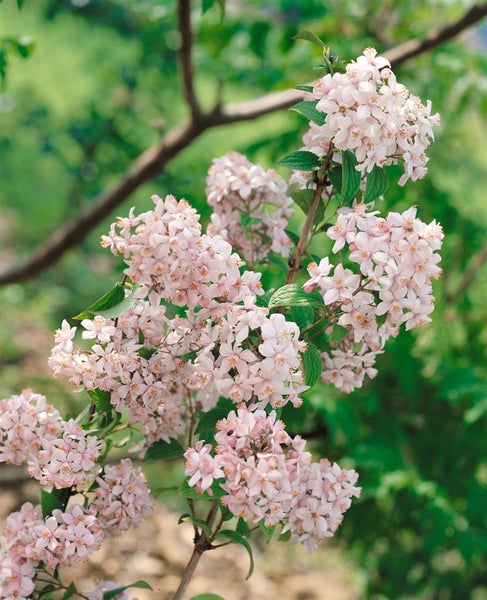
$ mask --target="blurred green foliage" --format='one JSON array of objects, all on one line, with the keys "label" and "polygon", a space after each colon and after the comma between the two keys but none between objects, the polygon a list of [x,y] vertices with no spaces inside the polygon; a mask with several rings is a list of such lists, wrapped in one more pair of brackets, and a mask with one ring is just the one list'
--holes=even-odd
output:
[{"label": "blurred green foliage", "polygon": [[[389,187],[387,209],[400,210],[417,203],[422,220],[439,219],[447,233],[443,254],[444,277],[436,284],[437,306],[432,324],[415,334],[404,334],[391,342],[378,364],[379,376],[356,393],[343,397],[329,387],[311,391],[301,411],[285,410],[290,429],[310,437],[317,452],[359,470],[363,496],[347,514],[338,536],[344,540],[367,584],[363,596],[377,600],[402,598],[484,600],[487,596],[487,460],[485,441],[487,437],[487,270],[483,254],[487,222],[487,56],[479,35],[470,34],[461,41],[452,41],[403,65],[397,76],[442,113],[443,127],[430,150],[429,178],[405,188]],[[24,3],[5,0],[0,3],[0,76],[7,75],[0,99],[0,259],[6,263],[29,252],[59,224],[73,215],[99,192],[110,187],[132,160],[188,114],[180,92],[177,56],[180,41],[173,0],[45,0]],[[411,38],[419,38],[442,23],[459,17],[471,3],[452,0],[329,0],[250,0],[243,3],[227,1],[223,12],[221,2],[194,2],[196,88],[204,106],[211,106],[222,88],[223,101],[239,101],[306,82],[318,76],[319,52],[312,44],[292,39],[300,30],[310,29],[347,60],[371,44],[380,51]],[[47,353],[44,337],[63,318],[75,315],[112,286],[119,266],[97,247],[99,235],[109,227],[106,221],[75,250],[33,283],[0,289],[0,390],[9,395],[28,384],[59,399],[68,392],[25,366],[35,349],[24,342],[30,331],[39,331],[39,347]],[[125,214],[131,204],[145,210],[152,193],[186,196],[208,220],[209,211],[204,200],[204,178],[211,159],[234,148],[268,167],[299,146],[306,122],[300,115],[285,112],[209,132],[183,151],[156,180],[141,187],[116,213]],[[264,274],[265,287],[281,285],[277,268]],[[320,238],[312,251],[322,255],[327,242]],[[28,61],[19,45],[29,39]],[[299,228],[301,216],[297,213],[293,224]]]}]

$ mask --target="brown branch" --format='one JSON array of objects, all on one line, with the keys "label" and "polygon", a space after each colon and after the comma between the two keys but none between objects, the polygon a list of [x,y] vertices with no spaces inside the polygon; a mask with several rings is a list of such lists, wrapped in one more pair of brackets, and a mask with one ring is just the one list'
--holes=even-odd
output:
[{"label": "brown branch", "polygon": [[487,3],[480,3],[474,5],[464,16],[440,30],[427,35],[424,39],[418,40],[410,40],[398,45],[383,54],[393,63],[391,64],[396,67],[408,60],[441,45],[459,34],[487,16]]},{"label": "brown branch", "polygon": [[[181,124],[167,133],[159,143],[150,148],[137,158],[112,189],[98,195],[90,206],[84,209],[74,218],[63,224],[30,255],[17,263],[0,269],[0,286],[27,280],[36,276],[42,271],[56,263],[64,253],[80,243],[94,228],[141,185],[163,172],[168,162],[176,156],[206,130],[215,127],[257,118],[290,106],[302,98],[302,94],[294,90],[288,90],[268,94],[254,100],[242,103],[230,104],[225,107],[216,106],[211,110]],[[475,5],[460,19],[422,41],[413,41],[405,43],[384,53],[395,67],[407,60],[439,45],[480,20],[487,15],[487,3]],[[184,78],[189,77],[192,68],[188,61]],[[193,85],[186,82],[186,95]],[[186,5],[187,0],[181,0],[180,5]],[[187,49],[180,54],[182,61]],[[188,101],[191,105],[191,100],[188,94]]]},{"label": "brown branch", "polygon": [[179,0],[178,5],[178,21],[179,31],[181,35],[181,45],[179,53],[179,57],[181,68],[181,74],[183,86],[183,94],[190,108],[192,117],[194,121],[198,120],[202,112],[197,99],[194,87],[194,72],[192,60],[193,33],[191,27],[191,0]]},{"label": "brown branch", "polygon": [[471,258],[464,272],[461,280],[454,290],[446,293],[445,300],[447,304],[455,304],[468,289],[475,279],[479,271],[487,262],[487,241],[480,250],[471,256]]}]

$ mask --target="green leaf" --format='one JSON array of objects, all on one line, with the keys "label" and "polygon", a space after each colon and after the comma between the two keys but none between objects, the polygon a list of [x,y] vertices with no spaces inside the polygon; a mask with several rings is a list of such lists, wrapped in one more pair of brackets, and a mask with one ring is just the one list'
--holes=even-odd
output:
[{"label": "green leaf", "polygon": [[339,325],[335,325],[332,331],[330,335],[329,333],[328,340],[331,342],[338,342],[343,340],[346,336],[348,332],[346,328]]},{"label": "green leaf", "polygon": [[293,321],[297,324],[301,331],[305,330],[314,323],[314,310],[309,306],[291,306],[291,316]]},{"label": "green leaf", "polygon": [[196,428],[195,433],[199,435],[200,439],[204,439],[208,440],[213,437],[213,435],[216,431],[216,425],[219,420],[227,417],[229,412],[235,409],[235,404],[230,400],[226,398],[220,398],[217,406],[207,412],[201,414]]},{"label": "green leaf", "polygon": [[41,492],[41,505],[43,518],[45,519],[52,514],[53,509],[59,509],[64,512],[65,505],[55,492],[48,492],[42,489]]},{"label": "green leaf", "polygon": [[303,354],[303,365],[305,377],[305,385],[312,387],[320,379],[323,367],[320,351],[314,344],[307,342],[308,345],[306,350]]},{"label": "green leaf", "polygon": [[371,172],[367,175],[364,202],[367,203],[372,201],[381,196],[386,192],[389,183],[388,178],[383,168],[381,168],[374,166]]},{"label": "green leaf", "polygon": [[[297,190],[293,191],[292,196],[294,201],[301,209],[305,215],[307,215],[312,204],[315,190],[309,189],[304,189],[302,190]],[[316,209],[315,215],[313,220],[313,224],[318,224],[323,220],[325,211],[324,210],[324,205],[321,199]],[[295,246],[300,241],[298,236]]]},{"label": "green leaf", "polygon": [[292,106],[290,109],[306,117],[308,120],[313,121],[319,125],[325,124],[326,114],[317,110],[316,107],[317,101],[302,101]]},{"label": "green leaf", "polygon": [[336,166],[329,169],[327,173],[329,181],[331,182],[336,193],[340,194],[342,187],[342,166]]},{"label": "green leaf", "polygon": [[142,580],[137,581],[128,585],[120,587],[104,592],[103,596],[103,600],[112,600],[116,596],[121,593],[130,588],[135,588],[153,590],[153,588],[146,582]]},{"label": "green leaf", "polygon": [[72,318],[76,320],[79,320],[92,318],[95,314],[101,314],[100,311],[105,311],[121,303],[125,298],[124,286],[118,281],[113,288],[93,303],[85,310]]},{"label": "green leaf", "polygon": [[312,32],[308,30],[303,30],[296,35],[292,38],[298,40],[302,39],[303,40],[309,41],[316,44],[322,48],[328,50],[327,45]]},{"label": "green leaf", "polygon": [[297,246],[299,242],[299,238],[300,239],[298,235],[292,231],[288,229],[284,229],[286,234],[290,239],[294,245],[295,246]]},{"label": "green leaf", "polygon": [[222,12],[222,16],[224,14],[225,6],[225,0],[202,0],[202,14],[204,14],[209,10],[216,4],[218,4]]},{"label": "green leaf", "polygon": [[290,283],[292,284],[287,284],[278,289],[272,296],[269,302],[268,308],[271,310],[279,306],[291,307],[292,306],[306,306],[318,308],[322,308],[324,304],[323,298],[319,292],[315,291],[308,293],[304,290],[301,284],[297,283]]},{"label": "green leaf", "polygon": [[266,526],[263,519],[258,524],[260,529],[264,535],[267,541],[271,540],[276,530],[277,526],[277,525],[270,526]]},{"label": "green leaf", "polygon": [[71,582],[67,587],[67,588],[64,594],[61,598],[61,600],[68,600],[68,599],[73,597],[77,592],[76,588],[73,582]]},{"label": "green leaf", "polygon": [[26,58],[30,56],[35,48],[35,44],[32,38],[28,36],[19,36],[15,41],[15,46],[18,53],[22,58]]},{"label": "green leaf", "polygon": [[19,10],[22,8],[25,2],[25,0],[17,0],[17,6]]},{"label": "green leaf", "polygon": [[190,499],[201,499],[212,500],[220,498],[228,494],[221,487],[218,481],[214,481],[211,488],[212,495],[208,492],[204,492],[200,495],[193,486],[189,486],[188,481],[190,479],[185,479],[181,485],[180,490],[183,497]]},{"label": "green leaf", "polygon": [[250,226],[255,225],[259,225],[262,223],[262,219],[258,219],[249,215],[248,213],[242,212],[240,214],[240,223],[244,229]]},{"label": "green leaf", "polygon": [[155,460],[165,460],[178,458],[184,454],[185,450],[181,444],[176,440],[172,440],[168,443],[160,440],[153,443],[148,447],[144,457],[144,461]]},{"label": "green leaf", "polygon": [[204,531],[208,539],[210,539],[213,533],[211,526],[204,520],[200,518],[193,516],[189,514],[182,514],[178,520],[178,524],[181,524],[183,522],[188,521],[192,523],[198,527],[203,531]]},{"label": "green leaf", "polygon": [[358,163],[356,157],[352,152],[348,150],[342,153],[342,176],[341,199],[344,204],[348,204],[355,196],[360,188],[361,173],[355,169]]},{"label": "green leaf", "polygon": [[244,546],[248,553],[250,558],[250,565],[249,570],[245,579],[249,579],[252,574],[254,569],[254,565],[253,554],[252,549],[247,539],[243,536],[237,532],[232,530],[221,530],[217,535],[231,540],[233,542]]},{"label": "green leaf", "polygon": [[241,517],[240,517],[237,522],[236,531],[240,534],[245,536],[249,536],[250,528],[247,522]]},{"label": "green leaf", "polygon": [[111,401],[110,403],[111,394],[109,391],[96,388],[92,390],[88,390],[88,394],[92,400],[98,410],[105,412],[110,412],[112,408]]},{"label": "green leaf", "polygon": [[190,600],[224,600],[224,598],[219,595],[210,593],[205,593],[203,594],[198,594],[197,596],[193,596]]},{"label": "green leaf", "polygon": [[144,347],[137,349],[137,354],[141,357],[147,360],[148,360],[157,352],[157,348],[153,348]]},{"label": "green leaf", "polygon": [[320,164],[318,156],[311,152],[307,151],[297,151],[288,155],[278,163],[296,170],[305,171],[312,171],[318,168]]},{"label": "green leaf", "polygon": [[313,92],[313,86],[309,85],[296,85],[298,86],[294,86],[294,89],[301,91],[308,92]]}]

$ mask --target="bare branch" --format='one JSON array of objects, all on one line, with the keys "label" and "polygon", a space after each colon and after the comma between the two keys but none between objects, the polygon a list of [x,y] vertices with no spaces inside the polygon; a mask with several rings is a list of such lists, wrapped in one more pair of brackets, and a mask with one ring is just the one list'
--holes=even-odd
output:
[{"label": "bare branch", "polygon": [[465,294],[477,276],[479,272],[487,263],[487,241],[482,248],[476,253],[472,255],[466,269],[463,273],[461,280],[454,290],[446,293],[445,300],[447,304],[456,304],[459,299]]},{"label": "bare branch", "polygon": [[179,31],[181,35],[181,46],[179,51],[179,55],[184,96],[190,108],[193,120],[197,120],[200,116],[202,112],[197,99],[194,87],[194,72],[192,60],[193,35],[191,27],[191,0],[178,0],[178,17]]},{"label": "bare branch", "polygon": [[[0,270],[0,286],[23,281],[37,276],[40,272],[56,263],[64,253],[80,243],[94,228],[141,185],[163,172],[167,163],[205,131],[214,127],[254,119],[291,106],[302,98],[302,94],[294,90],[288,90],[268,94],[254,100],[229,105],[222,107],[218,105],[205,114],[201,112],[194,95],[191,58],[192,35],[190,30],[182,32],[183,46],[181,56],[185,92],[192,111],[192,118],[167,133],[160,142],[147,150],[137,158],[112,189],[98,195],[90,206],[84,209],[74,218],[63,224],[42,244],[29,256],[17,263]],[[429,35],[424,40],[407,42],[384,53],[395,68],[406,60],[432,49],[455,36],[487,15],[487,2],[473,6],[463,17],[434,34]],[[189,27],[189,0],[179,0],[179,10],[184,13],[180,17],[181,26]]]},{"label": "bare branch", "polygon": [[396,67],[406,61],[441,45],[459,34],[482,19],[487,15],[487,3],[480,3],[473,6],[463,17],[440,30],[430,34],[421,40],[410,40],[399,45],[391,49],[384,54],[391,62]]}]

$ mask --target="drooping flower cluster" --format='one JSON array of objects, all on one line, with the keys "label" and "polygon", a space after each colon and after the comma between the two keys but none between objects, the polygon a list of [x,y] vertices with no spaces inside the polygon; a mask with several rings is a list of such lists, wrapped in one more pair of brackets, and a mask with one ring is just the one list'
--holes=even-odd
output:
[{"label": "drooping flower cluster", "polygon": [[317,463],[312,463],[310,453],[304,450],[305,442],[298,436],[291,438],[285,430],[283,422],[276,419],[275,411],[268,415],[262,410],[251,411],[242,408],[229,413],[228,417],[218,422],[215,438],[216,447],[213,453],[210,445],[201,441],[186,451],[186,473],[189,477],[189,485],[195,486],[199,493],[206,491],[212,492],[211,487],[216,480],[225,493],[219,500],[235,515],[255,524],[262,521],[265,526],[282,525],[284,531],[290,530],[293,543],[303,543],[310,552],[324,539],[333,535],[343,518],[343,514],[350,506],[352,496],[358,497],[360,489],[356,487],[357,473],[351,470],[342,470],[336,463],[332,464],[324,459]]},{"label": "drooping flower cluster", "polygon": [[[97,477],[98,487],[94,494],[96,500],[86,509],[79,503],[66,503],[66,509],[54,508],[49,516],[43,517],[41,507],[25,502],[20,511],[12,513],[7,517],[4,534],[0,538],[0,598],[28,598],[34,591],[38,566],[44,565],[51,571],[60,566],[69,566],[87,559],[100,545],[106,533],[118,533],[135,525],[149,512],[149,493],[140,469],[133,468],[129,460],[108,468],[105,473],[107,480]],[[0,461],[18,465],[27,463],[29,475],[38,480],[42,486],[67,491],[66,499],[74,493],[86,494],[101,470],[97,462],[100,455],[101,441],[72,420],[64,421],[56,410],[47,404],[44,397],[27,389],[20,394],[0,401]]]},{"label": "drooping flower cluster", "polygon": [[55,508],[50,516],[43,518],[40,506],[34,506],[30,503],[25,503],[18,512],[11,513],[7,518],[4,532],[0,539],[0,598],[28,598],[35,589],[35,569],[39,563],[43,563],[50,569],[55,569],[58,565],[69,566],[85,560],[100,546],[104,537],[102,529],[96,517],[90,514],[79,504],[70,505],[64,512]]},{"label": "drooping flower cluster", "polygon": [[252,164],[246,157],[237,152],[229,152],[225,156],[215,159],[209,169],[206,184],[207,201],[214,211],[211,217],[211,224],[208,229],[209,233],[221,235],[250,264],[267,256],[271,250],[285,257],[289,255],[291,243],[285,231],[290,216],[292,199],[287,194],[287,185],[274,169],[265,170],[259,165]]},{"label": "drooping flower cluster", "polygon": [[[409,179],[416,180],[426,176],[428,158],[425,151],[434,137],[433,128],[440,123],[439,113],[431,115],[431,101],[424,104],[403,85],[398,83],[387,59],[378,55],[375,49],[368,47],[361,56],[347,65],[345,73],[327,74],[317,82],[307,99],[316,101],[316,109],[326,115],[322,125],[311,122],[310,131],[303,139],[305,144],[303,148],[322,157],[327,155],[331,144],[339,151],[351,150],[358,160],[357,169],[365,173],[371,171],[374,166],[381,167],[403,161],[404,173],[399,182],[401,186]],[[297,177],[303,183],[302,174]]]},{"label": "drooping flower cluster", "polygon": [[95,490],[95,497],[90,503],[90,512],[96,515],[103,529],[112,536],[119,536],[123,532],[136,525],[151,512],[151,502],[145,477],[140,468],[133,467],[131,460],[127,458],[122,460],[119,464],[106,467],[102,477],[97,478],[98,486]]},{"label": "drooping flower cluster", "polygon": [[39,481],[44,486],[62,488],[81,486],[89,480],[100,452],[101,443],[95,436],[90,435],[72,420],[64,421],[57,410],[48,405],[44,396],[25,388],[20,395],[15,395],[0,401],[0,461],[18,465],[27,462],[29,475]]},{"label": "drooping flower cluster", "polygon": [[52,406],[48,404],[45,397],[25,388],[19,395],[14,395],[6,399],[0,400],[0,461],[16,465],[20,465],[28,460],[32,455],[36,455],[41,447],[42,439],[46,442],[56,439],[61,431],[62,420],[59,412]]},{"label": "drooping flower cluster", "polygon": [[[89,390],[97,388],[109,391],[111,404],[120,412],[129,408],[129,422],[138,426],[148,444],[161,439],[167,441],[183,433],[187,424],[190,395],[205,410],[212,408],[220,396],[260,406],[282,406],[289,401],[298,406],[301,402],[299,394],[303,391],[300,354],[307,346],[299,338],[299,328],[279,314],[270,315],[268,309],[256,305],[257,295],[262,293],[258,274],[251,271],[239,272],[240,259],[228,243],[219,236],[201,234],[197,215],[183,199],[178,203],[169,195],[164,201],[156,197],[154,210],[126,220],[120,219],[104,242],[112,247],[113,253],[123,253],[128,266],[126,272],[140,287],[136,289],[132,306],[115,321],[98,315],[82,321],[84,339],[93,340],[91,351],[81,351],[72,343],[76,330],[65,321],[56,335],[56,342],[49,361],[56,376],[67,377],[73,386],[83,386]],[[160,300],[175,302],[179,306],[187,306],[186,315],[169,318]]]},{"label": "drooping flower cluster", "polygon": [[101,441],[92,435],[88,435],[81,426],[71,420],[63,423],[62,437],[54,439],[40,439],[41,447],[37,453],[30,456],[28,463],[28,472],[30,476],[38,480],[43,486],[54,487],[58,489],[82,486],[91,479],[100,453]]},{"label": "drooping flower cluster", "polygon": [[322,378],[325,383],[332,383],[346,393],[361,386],[365,375],[374,376],[376,372],[373,366],[376,354],[382,351],[387,338],[398,335],[400,325],[405,323],[406,329],[413,329],[431,321],[429,315],[434,307],[431,281],[441,274],[438,251],[442,245],[443,231],[435,221],[426,224],[416,217],[416,208],[412,207],[402,214],[391,212],[386,218],[378,216],[378,211],[368,211],[366,205],[357,205],[352,209],[343,209],[339,214],[335,225],[327,230],[328,236],[335,241],[333,248],[334,254],[346,247],[349,260],[358,265],[359,273],[340,264],[334,268],[326,256],[319,264],[311,263],[307,269],[311,277],[304,286],[306,292],[318,288],[334,322],[347,331],[342,340],[332,345],[331,353],[323,352],[324,367]]}]

